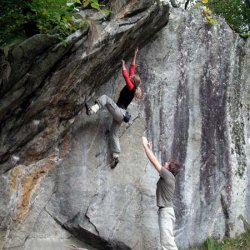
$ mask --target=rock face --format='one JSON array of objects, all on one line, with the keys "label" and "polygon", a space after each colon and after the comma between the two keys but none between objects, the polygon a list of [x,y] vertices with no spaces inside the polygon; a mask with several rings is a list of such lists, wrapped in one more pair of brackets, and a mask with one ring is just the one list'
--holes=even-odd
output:
[{"label": "rock face", "polygon": [[[147,135],[152,142],[153,149],[161,162],[173,158],[181,162],[183,169],[178,177],[175,204],[176,218],[176,238],[178,246],[183,249],[201,242],[211,235],[219,239],[225,236],[232,236],[244,230],[242,221],[237,216],[249,220],[250,196],[249,192],[250,120],[250,42],[239,39],[222,20],[219,25],[212,27],[206,26],[198,10],[186,12],[172,9],[168,25],[154,36],[152,35],[168,22],[168,5],[159,5],[146,0],[144,5],[140,2],[132,13],[125,1],[111,21],[102,24],[103,33],[92,47],[85,48],[86,31],[80,32],[68,39],[68,46],[54,45],[58,42],[56,37],[41,36],[33,37],[31,41],[36,45],[36,39],[48,41],[32,49],[28,41],[10,51],[7,59],[2,55],[1,99],[0,114],[1,125],[0,230],[0,245],[5,248],[26,249],[69,249],[73,244],[89,249],[128,249],[139,250],[160,249],[155,196],[155,185],[159,177],[145,157],[141,143],[141,135]],[[109,165],[109,129],[111,118],[106,110],[90,117],[80,111],[86,99],[92,102],[101,94],[107,94],[116,100],[124,81],[119,70],[115,72],[122,58],[129,58],[135,46],[141,47],[147,43],[139,52],[137,70],[142,80],[143,99],[131,103],[132,122],[121,127],[121,144],[122,152],[119,165],[113,171]]]},{"label": "rock face", "polygon": [[171,14],[168,26],[159,34],[158,39],[149,45],[141,53],[140,59],[147,64],[143,66],[143,75],[146,87],[146,96],[144,100],[145,110],[145,118],[147,130],[152,139],[155,150],[163,161],[169,158],[175,158],[183,164],[183,172],[179,175],[176,202],[177,225],[176,233],[179,246],[185,247],[199,243],[210,235],[220,239],[224,236],[233,236],[244,228],[238,217],[241,213],[249,222],[249,194],[248,190],[249,182],[249,102],[250,93],[249,62],[250,42],[239,39],[222,21],[218,26],[210,27],[206,26],[197,12],[187,15],[177,12]]}]

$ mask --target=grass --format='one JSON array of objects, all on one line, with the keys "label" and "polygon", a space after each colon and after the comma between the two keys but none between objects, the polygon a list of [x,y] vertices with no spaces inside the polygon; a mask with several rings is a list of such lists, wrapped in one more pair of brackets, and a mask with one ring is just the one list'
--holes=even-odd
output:
[{"label": "grass", "polygon": [[199,246],[192,248],[188,249],[191,250],[250,250],[250,230],[232,239],[225,239],[221,241],[217,241],[211,238],[209,238],[200,246]]}]

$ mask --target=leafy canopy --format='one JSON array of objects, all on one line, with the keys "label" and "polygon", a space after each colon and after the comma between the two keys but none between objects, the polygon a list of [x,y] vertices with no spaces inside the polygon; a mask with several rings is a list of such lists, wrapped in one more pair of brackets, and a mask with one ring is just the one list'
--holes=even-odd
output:
[{"label": "leafy canopy", "polygon": [[201,2],[207,9],[212,10],[212,12],[221,16],[224,17],[227,22],[234,31],[238,33],[243,37],[246,37],[250,36],[250,0],[201,0]]},{"label": "leafy canopy", "polygon": [[4,46],[16,39],[20,38],[24,39],[38,33],[56,33],[60,34],[62,38],[70,34],[81,27],[87,25],[87,22],[83,21],[79,23],[74,22],[73,13],[78,10],[77,8],[82,6],[86,8],[92,8],[99,11],[101,10],[101,6],[97,0],[21,0],[0,0],[0,46]]}]

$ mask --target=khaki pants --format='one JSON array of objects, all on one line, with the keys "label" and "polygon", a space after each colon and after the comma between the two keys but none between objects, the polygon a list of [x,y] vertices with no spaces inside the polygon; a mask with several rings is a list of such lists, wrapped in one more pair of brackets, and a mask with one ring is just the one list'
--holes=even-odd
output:
[{"label": "khaki pants", "polygon": [[174,237],[173,229],[175,221],[175,216],[174,209],[171,207],[165,207],[167,208],[163,208],[159,209],[158,216],[158,220],[160,232],[160,239],[162,250],[178,250],[178,249],[175,242]]},{"label": "khaki pants", "polygon": [[108,111],[109,111],[113,118],[113,120],[110,131],[110,138],[111,150],[113,154],[114,155],[119,156],[120,151],[120,147],[119,136],[120,127],[123,121],[123,118],[126,112],[126,110],[119,107],[117,105],[111,98],[106,95],[103,95],[96,100],[97,102],[101,107],[101,108],[106,107]]}]

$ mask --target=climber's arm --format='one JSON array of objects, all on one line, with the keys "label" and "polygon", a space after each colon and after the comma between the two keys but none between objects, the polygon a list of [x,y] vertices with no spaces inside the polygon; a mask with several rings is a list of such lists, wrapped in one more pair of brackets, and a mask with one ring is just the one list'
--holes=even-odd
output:
[{"label": "climber's arm", "polygon": [[131,62],[129,72],[129,76],[130,76],[134,75],[135,71],[136,64],[136,60],[138,51],[138,48],[136,48],[134,54],[134,56]]},{"label": "climber's arm", "polygon": [[127,86],[130,91],[134,89],[134,85],[130,79],[130,78],[127,71],[125,64],[125,62],[126,61],[122,60],[122,74],[125,80]]},{"label": "climber's arm", "polygon": [[142,137],[142,140],[145,152],[149,160],[157,171],[160,172],[160,171],[162,167],[161,165],[153,153],[151,149],[151,146],[148,141],[146,137]]}]

